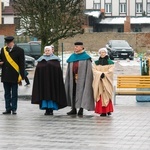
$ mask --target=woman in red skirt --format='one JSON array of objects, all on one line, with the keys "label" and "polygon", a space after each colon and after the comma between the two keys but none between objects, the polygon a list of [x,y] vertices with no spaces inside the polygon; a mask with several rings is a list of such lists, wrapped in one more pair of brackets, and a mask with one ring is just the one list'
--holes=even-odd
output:
[{"label": "woman in red skirt", "polygon": [[95,112],[96,113],[100,114],[100,116],[107,116],[111,115],[111,112],[113,112],[112,98],[113,92],[113,78],[114,62],[111,60],[109,58],[107,54],[107,49],[105,48],[101,48],[99,51],[100,56],[98,60],[96,61],[95,62],[93,66],[93,71],[94,77],[93,84],[94,98],[96,103]]}]

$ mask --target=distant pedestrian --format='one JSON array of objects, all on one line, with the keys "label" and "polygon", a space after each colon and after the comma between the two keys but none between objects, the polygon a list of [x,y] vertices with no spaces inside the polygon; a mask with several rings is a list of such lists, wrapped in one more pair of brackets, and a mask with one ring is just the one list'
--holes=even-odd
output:
[{"label": "distant pedestrian", "polygon": [[60,64],[60,60],[57,56],[53,54],[51,46],[46,46],[44,49],[44,55],[41,56],[37,61],[38,63],[36,67],[34,78],[32,94],[32,98],[31,103],[34,104],[39,104],[39,106],[41,110],[45,110],[45,115],[53,115],[53,110],[57,110],[63,108],[67,106],[66,96],[64,83],[63,78],[63,76]]},{"label": "distant pedestrian", "polygon": [[24,79],[26,83],[25,86],[31,85],[30,84],[30,82],[28,76],[29,73],[25,70],[25,78]]},{"label": "distant pedestrian", "polygon": [[1,50],[0,59],[0,63],[2,66],[2,70],[1,81],[3,82],[4,92],[5,101],[5,105],[6,111],[2,113],[5,114],[11,114],[11,110],[13,115],[15,115],[17,110],[18,92],[18,84],[22,85],[22,79],[24,79],[24,68],[25,64],[24,62],[25,58],[24,54],[24,50],[14,44],[14,37],[10,36],[6,37],[5,38],[6,46],[4,46]]},{"label": "distant pedestrian", "polygon": [[93,66],[93,72],[94,76],[93,85],[94,97],[96,104],[95,112],[99,114],[101,115],[99,116],[104,116],[111,115],[111,112],[113,112],[112,98],[113,92],[113,86],[114,62],[111,60],[109,58],[107,54],[107,49],[105,48],[101,48],[99,51],[100,56],[98,60],[97,60]]},{"label": "distant pedestrian", "polygon": [[54,45],[51,45],[52,49],[53,54],[55,50]]},{"label": "distant pedestrian", "polygon": [[[89,111],[93,111],[94,109],[94,100],[92,86],[93,76],[92,69],[92,65],[91,58],[85,51],[82,42],[78,42],[74,43],[74,53],[69,57],[67,61],[68,65],[66,73],[65,85],[67,96],[68,105],[71,106],[71,111],[66,114],[70,115],[74,115],[78,114],[78,116],[82,116],[83,114],[83,109],[85,109]],[[78,113],[77,110],[77,109],[79,109]]]}]

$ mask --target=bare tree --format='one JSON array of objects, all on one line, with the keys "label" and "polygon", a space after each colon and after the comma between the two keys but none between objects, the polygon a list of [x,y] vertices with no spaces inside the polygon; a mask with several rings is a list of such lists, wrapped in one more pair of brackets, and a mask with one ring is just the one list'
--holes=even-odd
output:
[{"label": "bare tree", "polygon": [[13,3],[13,7],[17,15],[20,16],[21,22],[21,26],[26,29],[28,34],[36,37],[40,39],[41,39],[42,50],[45,45],[49,45],[53,43],[58,41],[60,39],[70,37],[82,32],[83,16],[83,0],[14,0]]}]

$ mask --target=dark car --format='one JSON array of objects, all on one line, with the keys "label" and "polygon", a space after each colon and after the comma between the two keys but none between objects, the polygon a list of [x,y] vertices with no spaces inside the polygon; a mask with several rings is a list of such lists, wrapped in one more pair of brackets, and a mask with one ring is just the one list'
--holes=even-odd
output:
[{"label": "dark car", "polygon": [[112,60],[116,58],[123,59],[128,59],[133,60],[134,58],[134,51],[127,41],[123,40],[110,40],[106,45],[106,47],[108,51],[108,56],[109,54],[110,59],[112,59]]},{"label": "dark car", "polygon": [[25,55],[31,56],[32,57],[36,59],[38,59],[41,55],[41,46],[40,42],[30,42],[28,43],[17,43],[17,46],[21,47],[24,51]]},{"label": "dark car", "polygon": [[25,66],[26,68],[33,67],[35,66],[35,62],[36,63],[34,58],[30,56],[25,55]]}]

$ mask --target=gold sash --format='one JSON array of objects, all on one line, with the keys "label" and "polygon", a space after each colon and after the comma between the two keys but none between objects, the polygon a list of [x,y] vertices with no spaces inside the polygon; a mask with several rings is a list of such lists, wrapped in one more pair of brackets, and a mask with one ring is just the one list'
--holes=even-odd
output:
[{"label": "gold sash", "polygon": [[22,79],[22,78],[19,71],[19,67],[16,63],[11,57],[6,49],[6,45],[4,48],[4,53],[6,58],[9,63],[18,73],[19,74],[18,79],[18,83],[20,83]]}]

